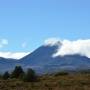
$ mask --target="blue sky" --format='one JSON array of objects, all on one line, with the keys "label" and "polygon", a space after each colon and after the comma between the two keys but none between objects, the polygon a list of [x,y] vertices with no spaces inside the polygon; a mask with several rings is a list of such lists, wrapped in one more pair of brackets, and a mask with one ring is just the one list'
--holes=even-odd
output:
[{"label": "blue sky", "polygon": [[44,40],[48,38],[57,37],[63,39],[75,40],[78,39],[89,39],[90,37],[90,0],[1,0],[0,3],[0,40],[2,40],[3,39],[8,41],[8,44],[1,48],[0,47],[0,51],[9,51],[14,52],[18,51],[22,52],[26,52],[34,50],[34,49],[43,44]]}]

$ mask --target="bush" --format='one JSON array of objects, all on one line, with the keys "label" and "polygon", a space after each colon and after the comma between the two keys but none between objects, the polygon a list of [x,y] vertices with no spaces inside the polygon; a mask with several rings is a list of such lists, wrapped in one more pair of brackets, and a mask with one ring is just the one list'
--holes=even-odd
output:
[{"label": "bush", "polygon": [[1,78],[4,77],[2,78],[7,80],[8,78],[12,79],[13,78],[22,80],[26,82],[33,82],[37,81],[37,77],[35,71],[31,69],[27,69],[27,72],[25,73],[22,68],[21,66],[16,66],[14,70],[13,70],[11,74],[10,74],[7,72],[5,72]]},{"label": "bush", "polygon": [[62,75],[60,76],[68,75],[70,73],[63,71],[61,72],[59,72],[55,74],[55,76],[59,76]]},{"label": "bush", "polygon": [[24,76],[24,72],[21,66],[16,66],[14,70],[11,74],[11,78],[22,78]]},{"label": "bush", "polygon": [[2,77],[4,78],[2,79],[6,79],[5,80],[9,78],[10,78],[10,74],[8,72],[8,71],[4,73]]},{"label": "bush", "polygon": [[34,82],[38,79],[37,78],[35,71],[31,69],[28,69],[24,77],[24,81],[29,82]]}]

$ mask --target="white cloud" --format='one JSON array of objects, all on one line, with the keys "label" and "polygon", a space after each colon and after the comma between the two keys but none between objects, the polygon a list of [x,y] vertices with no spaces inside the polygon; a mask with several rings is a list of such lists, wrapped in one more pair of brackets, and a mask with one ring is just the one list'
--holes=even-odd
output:
[{"label": "white cloud", "polygon": [[27,44],[25,41],[23,44],[22,42],[22,48],[26,48]]},{"label": "white cloud", "polygon": [[86,40],[79,39],[79,40],[72,41],[68,40],[63,40],[61,41],[62,45],[60,45],[59,49],[56,51],[58,52],[53,55],[54,57],[57,56],[71,55],[76,54],[84,55],[90,58],[90,39],[86,39]]},{"label": "white cloud", "polygon": [[8,58],[19,59],[29,54],[31,52],[0,52],[0,57]]},{"label": "white cloud", "polygon": [[0,48],[2,48],[7,45],[8,45],[8,40],[6,39],[0,39]]},{"label": "white cloud", "polygon": [[8,40],[6,39],[1,39],[1,43],[4,45],[8,45]]},{"label": "white cloud", "polygon": [[[31,52],[0,52],[0,57],[8,58],[19,59],[29,54]],[[6,39],[0,39],[0,48],[2,48],[6,46],[7,44],[8,46],[8,40]],[[27,44],[25,41],[22,45],[23,48],[25,48]]]},{"label": "white cloud", "polygon": [[61,44],[59,39],[57,38],[51,38],[46,40],[45,39],[44,45],[46,46],[50,45],[48,46],[52,46],[56,44]]}]

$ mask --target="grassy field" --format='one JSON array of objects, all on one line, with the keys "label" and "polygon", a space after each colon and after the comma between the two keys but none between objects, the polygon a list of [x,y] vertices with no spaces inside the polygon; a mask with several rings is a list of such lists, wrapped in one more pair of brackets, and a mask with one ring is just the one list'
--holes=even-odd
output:
[{"label": "grassy field", "polygon": [[31,83],[29,82],[24,82],[20,80],[13,79],[9,80],[2,80],[1,78],[0,83],[0,90],[90,90],[90,74],[75,74],[71,75],[56,75],[58,76],[52,75],[45,75],[38,78],[40,79],[36,82]]}]

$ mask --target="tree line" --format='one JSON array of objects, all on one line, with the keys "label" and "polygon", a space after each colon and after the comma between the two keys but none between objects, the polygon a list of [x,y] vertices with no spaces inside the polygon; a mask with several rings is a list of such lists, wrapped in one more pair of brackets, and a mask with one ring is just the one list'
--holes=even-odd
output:
[{"label": "tree line", "polygon": [[18,79],[28,82],[33,82],[37,80],[37,76],[34,70],[30,68],[28,69],[27,70],[25,73],[21,66],[16,66],[14,70],[10,73],[7,71],[2,75],[2,77],[4,80],[11,79]]}]

